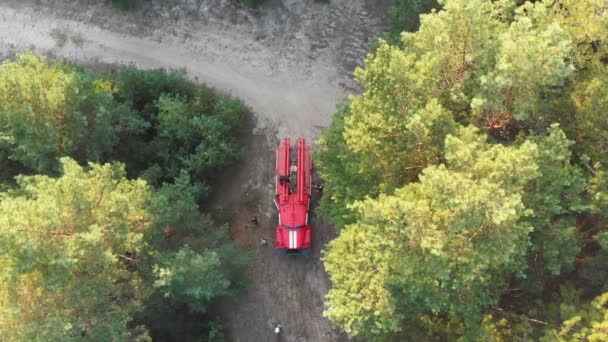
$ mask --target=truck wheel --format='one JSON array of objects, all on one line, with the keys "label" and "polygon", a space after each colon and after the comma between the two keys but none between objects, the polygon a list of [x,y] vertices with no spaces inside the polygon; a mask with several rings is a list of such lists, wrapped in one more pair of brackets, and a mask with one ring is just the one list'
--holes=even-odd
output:
[{"label": "truck wheel", "polygon": [[312,249],[310,248],[305,248],[301,249],[301,255],[306,256],[310,256],[312,253]]}]

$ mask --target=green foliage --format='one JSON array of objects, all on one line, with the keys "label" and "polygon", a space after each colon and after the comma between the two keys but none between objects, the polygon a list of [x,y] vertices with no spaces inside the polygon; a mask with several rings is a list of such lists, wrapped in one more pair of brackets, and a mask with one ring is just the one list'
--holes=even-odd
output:
[{"label": "green foliage", "polygon": [[[213,109],[214,114],[226,127],[228,132],[238,131],[243,125],[243,123],[246,119],[246,114],[249,112],[245,105],[241,101],[237,99],[224,97],[217,100]],[[205,107],[203,107],[198,110],[205,111]],[[199,95],[198,99],[204,96]]]},{"label": "green foliage", "polygon": [[400,36],[402,31],[413,32],[417,31],[420,25],[419,15],[423,13],[430,13],[433,9],[438,10],[440,9],[439,3],[435,0],[398,0],[388,9],[389,23],[389,29],[385,36],[387,41],[392,44],[400,44]]},{"label": "green foliage", "polygon": [[496,314],[486,316],[483,323],[484,327],[483,337],[487,339],[507,341],[531,338],[542,342],[557,341],[605,341],[608,337],[607,329],[608,317],[606,306],[608,302],[608,293],[604,293],[589,302],[581,301],[580,293],[570,285],[561,287],[552,302],[544,305],[541,301],[535,301],[526,314],[504,316],[504,312],[497,311]]},{"label": "green foliage", "polygon": [[[531,226],[519,219],[531,213],[523,206],[522,195],[525,184],[538,177],[538,167],[533,161],[538,148],[530,142],[518,148],[487,144],[474,128],[460,129],[458,136],[448,136],[446,143],[446,165],[428,167],[422,173],[419,183],[412,183],[396,191],[394,195],[370,199],[354,204],[360,216],[356,224],[347,226],[340,236],[331,243],[324,261],[334,285],[328,295],[328,317],[343,327],[349,334],[376,333],[397,331],[399,318],[414,313],[425,312],[442,313],[451,316],[472,316],[483,306],[495,304],[508,274],[521,273],[524,267]],[[365,279],[353,269],[369,269],[372,280]],[[354,264],[349,273],[350,264],[355,260],[361,263]],[[381,301],[375,298],[387,298]]]},{"label": "green foliage", "polygon": [[[188,174],[184,172],[171,183],[165,183],[157,189],[157,195],[151,203],[151,209],[155,214],[156,219],[155,223],[159,228],[184,227],[187,223],[192,221],[195,224],[199,224],[188,215],[198,214],[198,207],[196,199],[198,198],[201,191],[206,191],[198,185],[192,183]],[[163,241],[166,239],[158,239]]]},{"label": "green foliage", "polygon": [[188,103],[183,100],[167,97],[163,94],[158,100],[157,104],[159,111],[157,118],[157,135],[151,142],[154,153],[151,162],[154,162],[153,166],[161,179],[147,179],[157,185],[159,181],[170,180],[178,176],[182,170],[192,175],[198,180],[202,180],[212,172],[233,161],[238,155],[238,150],[235,144],[225,140],[225,135],[230,128],[217,117],[198,114],[192,111]]},{"label": "green foliage", "polygon": [[0,272],[0,331],[4,339],[36,341],[61,340],[80,340],[82,336],[92,340],[126,340],[129,336],[129,314],[143,299],[144,285],[141,278],[135,270],[146,255],[147,248],[143,237],[149,229],[152,218],[144,208],[152,195],[145,182],[126,180],[124,169],[118,165],[91,165],[87,171],[69,159],[62,159],[63,177],[55,179],[44,176],[19,177],[17,189],[5,195],[0,203],[0,261],[3,266]]},{"label": "green foliage", "polygon": [[255,7],[261,4],[264,0],[239,0],[240,3],[246,6],[253,7]]},{"label": "green foliage", "polygon": [[[524,197],[526,207],[532,209],[533,213],[527,220],[535,229],[531,237],[533,244],[529,255],[531,269],[530,275],[525,282],[529,290],[537,289],[542,290],[544,280],[548,277],[555,276],[573,269],[575,258],[581,250],[576,227],[576,218],[567,214],[575,212],[581,212],[586,209],[581,196],[586,189],[587,182],[581,169],[571,164],[571,153],[569,149],[574,142],[568,140],[565,134],[554,124],[549,128],[546,136],[537,136],[530,139],[539,145],[539,154],[536,159],[542,176],[530,184]],[[534,285],[534,281],[540,282]]]},{"label": "green foliage", "polygon": [[219,342],[227,340],[224,333],[224,327],[220,320],[216,319],[217,320],[210,321],[209,329],[208,330],[207,341],[212,342]]},{"label": "green foliage", "polygon": [[59,64],[49,67],[45,59],[29,53],[18,56],[18,62],[5,62],[0,67],[0,131],[2,142],[6,146],[12,158],[35,170],[48,173],[57,171],[57,157],[69,155],[80,156],[84,159],[97,161],[107,156],[118,141],[118,135],[136,132],[146,125],[129,109],[113,102],[111,82],[96,78],[91,73],[81,72],[67,65]]},{"label": "green foliage", "polygon": [[590,303],[583,306],[574,313],[569,314],[566,319],[562,324],[560,329],[547,329],[544,336],[540,341],[575,341],[584,340],[592,342],[598,342],[608,340],[608,293],[605,293],[595,299]]},{"label": "green foliage", "polygon": [[357,225],[349,225],[341,232],[340,236],[329,243],[328,249],[323,258],[325,267],[331,278],[333,285],[327,296],[328,309],[323,314],[343,328],[349,335],[360,336],[378,335],[382,333],[399,331],[401,315],[396,308],[398,304],[386,286],[394,253],[390,248],[390,243],[385,240],[384,232],[381,227],[371,225],[364,227]]},{"label": "green foliage", "polygon": [[191,183],[187,174],[183,173],[172,183],[165,183],[156,191],[149,207],[155,218],[154,223],[155,233],[147,235],[148,243],[161,251],[177,252],[187,245],[193,250],[198,252],[205,251],[215,252],[222,262],[224,278],[230,279],[232,285],[231,290],[237,290],[241,287],[237,276],[247,263],[249,255],[238,250],[229,237],[227,225],[217,226],[209,216],[200,212],[197,202],[200,192],[205,190],[196,184]]},{"label": "green foliage", "polygon": [[[178,177],[175,184],[166,184],[154,193],[142,180],[128,181],[120,164],[92,165],[87,171],[68,158],[62,160],[63,176],[56,179],[45,176],[18,177],[18,187],[4,194],[0,206],[0,262],[4,265],[0,277],[0,332],[10,340],[76,340],[83,336],[95,340],[124,340],[128,338],[148,340],[147,330],[130,329],[132,319],[140,313],[142,303],[147,303],[140,323],[154,322],[155,310],[162,312],[186,305],[191,312],[204,312],[211,302],[218,297],[237,294],[243,285],[240,274],[248,260],[248,254],[240,252],[230,240],[226,226],[217,227],[208,217],[200,213],[196,201],[199,189],[190,183],[187,174]],[[159,294],[167,300],[158,301]]]},{"label": "green foliage", "polygon": [[370,190],[373,185],[379,183],[379,177],[365,168],[358,166],[362,164],[360,154],[353,153],[347,146],[343,135],[344,131],[344,117],[350,114],[350,106],[345,103],[338,106],[338,111],[333,117],[331,125],[325,130],[323,136],[318,142],[318,149],[314,151],[315,155],[314,159],[319,173],[325,181],[324,188],[324,194],[317,209],[319,213],[341,227],[348,223],[352,223],[354,218],[348,204],[362,199],[367,195],[373,195],[377,192]]},{"label": "green foliage", "polygon": [[157,136],[151,142],[156,155],[155,161],[161,166],[162,180],[171,179],[177,176],[180,170],[184,170],[198,180],[206,179],[213,172],[233,161],[239,156],[239,151],[236,145],[226,138],[232,127],[226,124],[222,119],[233,124],[239,124],[243,110],[238,101],[224,100],[216,102],[221,110],[217,116],[205,115],[194,111],[186,101],[161,95],[157,103],[159,111],[158,116]]},{"label": "green foliage", "polygon": [[563,129],[577,142],[574,149],[591,157],[594,162],[604,160],[608,154],[608,127],[606,122],[603,118],[606,101],[605,93],[601,90],[606,81],[607,69],[605,61],[605,57],[608,52],[606,45],[601,43],[608,40],[608,18],[600,14],[607,9],[606,3],[600,0],[593,0],[581,2],[573,0],[561,1],[559,6],[555,6],[553,2],[548,0],[535,3],[526,3],[518,11],[518,16],[526,16],[530,18],[535,26],[539,27],[557,23],[567,32],[572,43],[573,49],[568,57],[577,69],[572,81],[566,109],[577,114],[567,113],[558,110]]},{"label": "green foliage", "polygon": [[539,28],[534,26],[527,16],[516,17],[507,30],[498,36],[499,42],[498,50],[495,56],[496,62],[494,69],[479,79],[480,87],[471,102],[473,119],[480,120],[485,120],[490,127],[494,125],[501,126],[510,122],[514,119],[522,121],[529,119],[538,122],[543,120],[543,112],[549,109],[546,97],[560,96],[566,81],[573,75],[574,67],[567,58],[571,54],[572,45],[567,32],[557,24],[551,24],[546,27]]},{"label": "green foliage", "polygon": [[543,335],[535,316],[559,324],[557,309],[538,309],[559,306],[554,294],[560,282],[570,278],[580,286],[585,299],[606,290],[608,275],[601,263],[606,258],[608,217],[608,178],[604,169],[608,143],[604,95],[608,32],[607,17],[602,15],[608,8],[604,1],[524,1],[444,0],[441,11],[421,15],[419,31],[401,33],[401,45],[382,42],[354,74],[364,90],[338,111],[322,138],[315,160],[326,185],[320,208],[321,214],[340,226],[340,236],[330,243],[323,259],[333,284],[328,296],[326,315],[350,334],[372,339],[408,333],[423,337],[505,340],[539,338]]},{"label": "green foliage", "polygon": [[154,272],[156,279],[154,283],[155,287],[162,291],[165,297],[169,297],[173,302],[185,304],[193,311],[198,312],[205,312],[210,301],[217,297],[229,294],[230,281],[224,277],[221,271],[223,267],[220,257],[213,251],[205,251],[199,254],[186,246],[181,249],[177,252],[164,256],[160,263],[154,267]]},{"label": "green foliage", "polygon": [[[183,72],[158,70],[143,71],[130,66],[122,67],[117,75],[102,75],[77,66],[60,63],[49,66],[45,60],[28,53],[19,56],[17,62],[5,62],[0,67],[0,155],[3,159],[0,217],[0,333],[6,339],[42,341],[86,339],[107,341],[130,340],[145,341],[166,336],[170,339],[199,338],[221,339],[222,329],[214,318],[201,315],[217,297],[236,294],[245,286],[241,274],[249,258],[230,240],[227,225],[218,225],[199,210],[198,201],[210,193],[213,176],[240,156],[240,149],[235,140],[249,111],[240,100],[217,95],[213,89],[187,81]],[[14,175],[32,169],[55,176],[60,173],[59,165],[63,165],[63,176],[56,178],[46,176],[18,177],[16,188],[5,183]],[[68,155],[79,161],[121,160],[125,164],[91,165],[85,170],[72,159],[57,159]],[[180,326],[193,329],[178,336],[166,333]],[[131,177],[148,180],[127,180],[125,168]]]},{"label": "green foliage", "polygon": [[184,77],[184,72],[175,70],[167,71],[163,69],[144,70],[139,69],[132,65],[127,66],[121,66],[117,77],[115,86],[117,90],[116,97],[119,101],[131,105],[147,121],[151,121],[155,120],[158,113],[156,102],[160,96],[164,94],[169,96],[191,98],[194,94],[195,86]]},{"label": "green foliage", "polygon": [[44,173],[57,172],[57,157],[71,156],[80,161],[100,161],[118,159],[126,164],[129,175],[143,177],[155,186],[172,180],[186,171],[195,183],[208,183],[217,171],[235,161],[241,154],[234,138],[247,118],[248,110],[238,99],[217,96],[212,89],[202,85],[196,85],[186,79],[182,71],[140,70],[130,66],[121,67],[115,81],[83,69],[64,64],[48,66],[45,59],[27,53],[19,57],[18,63],[6,62],[0,68],[0,131],[3,151],[25,166]]},{"label": "green foliage", "polygon": [[193,184],[185,171],[172,183],[164,183],[156,192],[149,207],[155,218],[152,232],[146,235],[146,241],[158,251],[155,257],[155,263],[147,271],[149,281],[154,284],[155,290],[146,302],[145,309],[137,316],[138,320],[150,327],[151,335],[158,339],[181,340],[187,336],[195,338],[208,334],[214,336],[222,332],[210,317],[203,316],[211,302],[221,296],[232,296],[238,294],[244,287],[242,272],[250,259],[250,254],[242,251],[230,240],[228,226],[215,224],[208,215],[200,213],[197,201],[201,192],[207,191],[198,184]]},{"label": "green foliage", "polygon": [[123,10],[132,10],[135,6],[136,0],[112,0],[112,5],[117,8]]},{"label": "green foliage", "polygon": [[[129,136],[126,147],[118,152],[118,158],[126,163],[130,174],[142,177],[154,185],[170,182],[184,172],[188,173],[194,183],[208,183],[217,171],[238,159],[241,153],[235,141],[235,137],[243,123],[247,119],[248,109],[237,99],[219,96],[211,89],[203,85],[196,85],[186,79],[183,72],[158,70],[140,70],[130,66],[121,68],[116,81],[117,92],[116,97],[118,101],[134,108],[143,120],[149,123],[149,129],[141,134]],[[205,196],[208,191],[201,191],[200,195]]]}]

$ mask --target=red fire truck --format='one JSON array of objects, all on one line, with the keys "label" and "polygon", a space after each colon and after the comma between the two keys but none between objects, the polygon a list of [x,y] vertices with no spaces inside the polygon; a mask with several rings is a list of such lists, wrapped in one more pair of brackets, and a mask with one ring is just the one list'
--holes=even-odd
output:
[{"label": "red fire truck", "polygon": [[311,192],[311,173],[312,169],[311,150],[303,138],[299,138],[293,150],[289,138],[284,138],[276,150],[276,193],[275,204],[278,210],[278,225],[276,229],[276,247],[281,253],[309,255],[311,250],[311,228],[309,224],[309,215]]}]

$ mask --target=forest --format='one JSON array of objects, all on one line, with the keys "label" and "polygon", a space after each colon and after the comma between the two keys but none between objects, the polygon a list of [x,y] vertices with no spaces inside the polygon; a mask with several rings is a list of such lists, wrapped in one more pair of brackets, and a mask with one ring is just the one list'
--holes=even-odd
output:
[{"label": "forest", "polygon": [[330,242],[322,259],[333,283],[327,298],[325,315],[352,336],[368,340],[484,340],[488,341],[537,340],[544,341],[569,340],[604,341],[608,339],[608,270],[607,161],[608,141],[606,42],[608,38],[607,4],[603,1],[550,0],[520,3],[512,1],[441,0],[442,10],[421,15],[417,31],[401,33],[399,42],[381,41],[354,75],[364,90],[342,104],[320,142],[315,160],[326,186],[319,210],[341,230],[338,237]]},{"label": "forest", "polygon": [[190,82],[180,71],[140,70],[132,66],[124,66],[111,73],[101,73],[63,62],[50,64],[45,58],[27,52],[0,65],[0,110],[2,189],[0,205],[0,334],[5,341],[65,341],[85,339],[95,341],[137,341],[182,339],[187,338],[221,340],[221,322],[205,315],[210,304],[218,297],[236,295],[244,285],[240,272],[249,258],[230,240],[225,222],[216,222],[199,207],[213,191],[213,178],[227,166],[238,160],[242,152],[237,137],[250,112],[239,100],[221,95],[208,87]]},{"label": "forest", "polygon": [[[386,15],[388,31],[372,42],[362,67],[355,68],[354,77],[361,89],[342,101],[315,146],[314,163],[325,187],[315,213],[336,227],[336,237],[321,249],[321,259],[331,284],[325,299],[323,316],[355,341],[608,341],[608,98],[608,3],[603,0],[396,0]],[[254,113],[240,100],[189,78],[185,70],[145,69],[125,64],[105,71],[25,51],[0,65],[0,341],[221,341],[230,339],[213,307],[224,298],[236,298],[248,288],[246,272],[252,253],[231,239],[228,221],[209,210],[223,174],[243,158],[246,148],[241,140]],[[137,1],[113,0],[114,5],[129,11]],[[242,0],[250,6],[262,1]]]}]

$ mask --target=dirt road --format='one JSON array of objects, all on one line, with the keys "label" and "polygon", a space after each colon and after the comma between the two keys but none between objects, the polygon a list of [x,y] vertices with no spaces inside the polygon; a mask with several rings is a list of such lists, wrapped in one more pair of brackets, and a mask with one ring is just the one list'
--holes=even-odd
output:
[{"label": "dirt road", "polygon": [[[260,9],[241,8],[236,0],[144,0],[135,12],[121,13],[106,6],[107,0],[3,0],[0,4],[0,56],[28,49],[88,64],[102,63],[119,64],[131,63],[144,68],[184,68],[189,76],[243,99],[254,111],[257,123],[250,138],[248,158],[236,172],[227,193],[234,194],[222,200],[236,213],[230,227],[236,240],[255,249],[255,259],[248,272],[252,283],[250,290],[236,302],[226,301],[222,306],[230,338],[236,341],[272,341],[278,338],[272,334],[271,325],[278,321],[286,328],[279,339],[283,341],[327,341],[344,339],[344,335],[334,329],[322,315],[323,300],[330,284],[319,259],[321,247],[335,235],[332,227],[314,218],[316,248],[311,258],[279,258],[270,247],[259,246],[259,239],[273,237],[274,210],[272,205],[273,149],[279,136],[302,136],[314,140],[329,122],[336,104],[355,88],[351,75],[353,69],[362,63],[369,42],[383,30],[383,19],[388,0],[332,0],[329,5],[312,0],[267,0]],[[260,217],[259,227],[248,227],[247,218],[251,213]]]}]

